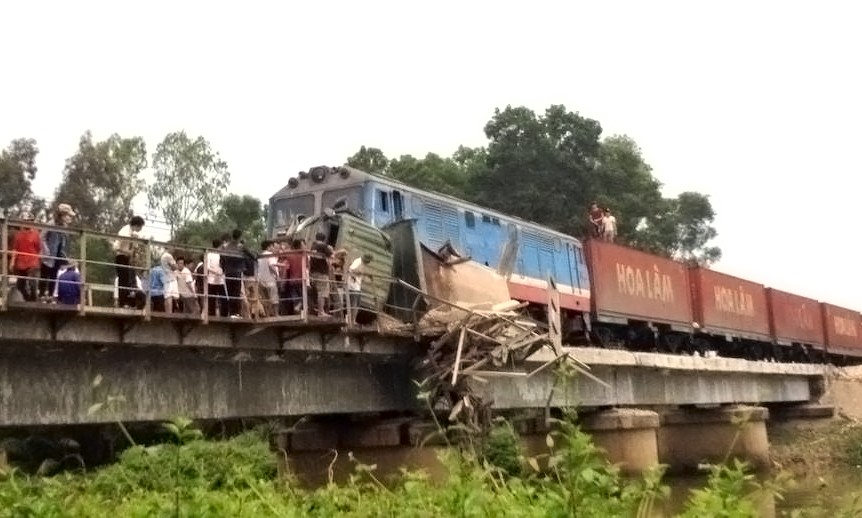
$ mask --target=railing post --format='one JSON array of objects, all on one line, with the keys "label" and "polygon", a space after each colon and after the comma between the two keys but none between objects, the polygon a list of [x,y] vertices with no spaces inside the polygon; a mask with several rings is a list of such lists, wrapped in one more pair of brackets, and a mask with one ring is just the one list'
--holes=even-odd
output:
[{"label": "railing post", "polygon": [[9,239],[8,218],[3,216],[2,223],[2,227],[0,227],[0,240],[2,240],[2,265],[0,265],[0,274],[2,274],[2,278],[0,278],[0,309],[5,311],[8,307],[9,289]]},{"label": "railing post", "polygon": [[87,235],[86,231],[81,231],[80,242],[80,250],[79,271],[80,275],[79,292],[79,314],[83,316],[86,314],[86,302],[85,295],[87,291]]},{"label": "railing post", "polygon": [[308,254],[306,251],[302,251],[302,272],[301,276],[302,282],[302,303],[301,318],[303,322],[307,322],[309,315],[308,292],[308,284],[309,280],[308,271]]},{"label": "railing post", "polygon": [[146,293],[144,311],[144,321],[151,321],[151,280],[148,274],[147,264],[152,262],[151,254],[152,240],[151,238],[147,240],[147,249],[145,255],[144,270],[141,276],[141,282],[146,284]]},{"label": "railing post", "polygon": [[202,281],[203,291],[202,316],[203,323],[208,325],[209,321],[209,285],[208,281],[209,277],[208,267],[210,251],[205,247],[203,257],[203,266],[201,270],[201,274],[203,277]]},{"label": "railing post", "polygon": [[[349,282],[345,281],[345,285],[344,310],[345,311],[344,320],[348,328],[352,327],[353,324],[352,319],[352,308],[351,293],[349,289]],[[346,278],[349,274],[349,270],[344,277]]]}]

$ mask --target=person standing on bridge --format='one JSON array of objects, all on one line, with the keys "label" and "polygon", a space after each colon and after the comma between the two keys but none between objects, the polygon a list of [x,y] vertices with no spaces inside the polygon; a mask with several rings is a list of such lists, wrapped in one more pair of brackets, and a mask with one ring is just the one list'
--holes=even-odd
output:
[{"label": "person standing on bridge", "polygon": [[277,282],[279,276],[278,267],[278,258],[275,254],[276,250],[276,242],[269,240],[265,240],[260,244],[262,252],[258,257],[257,272],[257,281],[259,288],[259,295],[262,302],[265,306],[267,316],[278,316],[278,311],[279,297],[278,293]]},{"label": "person standing on bridge", "polygon": [[[49,302],[53,300],[53,295],[59,270],[62,265],[66,263],[68,242],[68,235],[61,230],[43,230],[42,237],[42,253],[39,289],[39,297],[42,302]],[[53,225],[60,227],[67,227],[76,215],[69,204],[59,203],[53,215]]]},{"label": "person standing on bridge", "polygon": [[311,245],[309,257],[309,269],[312,288],[316,294],[317,306],[317,312],[319,316],[331,316],[327,311],[327,302],[330,298],[330,289],[331,267],[330,260],[334,253],[333,247],[326,242],[326,235],[323,233],[317,233],[314,241]]},{"label": "person standing on bridge", "polygon": [[362,288],[362,283],[364,278],[374,279],[372,275],[366,271],[373,258],[372,254],[366,253],[352,262],[349,268],[348,285],[350,311],[351,313],[349,322],[352,326],[356,324],[356,318],[358,313],[361,300]]},{"label": "person standing on bridge", "polygon": [[224,248],[224,252],[220,256],[220,265],[224,274],[224,279],[228,300],[229,314],[230,318],[241,318],[243,295],[243,277],[245,276],[246,264],[248,253],[242,239],[242,231],[236,228],[232,233],[229,240]]},{"label": "person standing on bridge", "polygon": [[[40,269],[40,261],[39,256],[42,250],[42,243],[39,231],[25,223],[23,227],[15,233],[12,240],[10,266],[10,270],[17,278],[16,286],[25,301],[34,303],[37,299],[38,279]],[[34,218],[30,212],[22,214],[21,218],[27,222],[32,222]]]},{"label": "person standing on bridge", "polygon": [[206,252],[204,259],[204,270],[206,274],[208,298],[207,303],[207,311],[209,316],[217,316],[226,317],[228,309],[227,305],[224,274],[221,264],[221,258],[220,251],[226,246],[226,238],[224,237],[212,240],[212,250]]},{"label": "person standing on bridge", "polygon": [[130,308],[135,306],[136,273],[132,265],[132,258],[137,248],[135,240],[122,238],[137,238],[144,227],[144,219],[139,216],[133,216],[128,224],[121,228],[117,235],[121,238],[113,242],[118,282],[118,305],[123,308]]}]

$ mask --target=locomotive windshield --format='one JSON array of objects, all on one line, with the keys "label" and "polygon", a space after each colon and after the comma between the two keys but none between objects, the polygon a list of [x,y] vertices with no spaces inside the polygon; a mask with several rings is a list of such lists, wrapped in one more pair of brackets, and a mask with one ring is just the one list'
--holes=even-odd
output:
[{"label": "locomotive windshield", "polygon": [[299,196],[277,200],[273,204],[272,220],[273,230],[285,229],[290,226],[293,222],[304,219],[314,214],[314,194],[308,194]]}]

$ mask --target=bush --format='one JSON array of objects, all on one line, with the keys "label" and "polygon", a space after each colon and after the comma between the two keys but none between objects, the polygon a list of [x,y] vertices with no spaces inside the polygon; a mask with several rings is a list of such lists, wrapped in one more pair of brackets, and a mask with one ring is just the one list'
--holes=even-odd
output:
[{"label": "bush", "polygon": [[500,420],[494,424],[482,445],[482,457],[490,465],[499,469],[508,476],[518,476],[521,472],[521,449],[518,435],[510,423],[504,420]]}]

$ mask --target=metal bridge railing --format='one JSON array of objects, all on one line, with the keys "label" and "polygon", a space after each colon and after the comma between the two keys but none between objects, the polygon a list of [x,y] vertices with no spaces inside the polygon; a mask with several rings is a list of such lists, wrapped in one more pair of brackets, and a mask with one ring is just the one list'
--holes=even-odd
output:
[{"label": "metal bridge railing", "polygon": [[[343,280],[327,279],[330,295],[325,301],[327,306],[321,312],[314,293],[315,281],[309,273],[309,259],[315,255],[307,250],[280,250],[273,255],[278,269],[275,285],[258,283],[259,276],[249,276],[239,271],[225,272],[220,259],[251,260],[247,256],[228,250],[171,243],[27,221],[0,218],[0,310],[46,304],[59,311],[73,311],[79,314],[112,314],[145,319],[160,318],[197,320],[205,324],[212,321],[253,321],[261,323],[329,323],[350,327],[357,326],[353,317],[361,310],[367,320],[378,321],[380,315],[393,308],[378,296],[377,283],[397,284],[397,279],[376,277],[364,281],[360,298],[348,296],[346,264]],[[42,249],[38,255],[39,268],[28,272],[12,271],[10,261],[15,253],[11,246],[14,234],[25,229],[33,229],[39,232]],[[157,270],[164,252],[186,259],[187,274],[166,276],[168,281],[180,283],[192,279],[191,290],[156,285],[164,276]],[[63,255],[52,255],[44,245],[49,232],[61,237],[66,246]],[[113,244],[120,240],[130,254],[129,265],[117,263]],[[69,291],[78,293],[73,304],[65,304],[60,294]],[[59,275],[72,265],[77,268],[78,277]],[[119,280],[124,275],[133,276],[134,286],[129,286]],[[288,271],[286,265],[299,266],[300,273]],[[36,292],[19,293],[24,286]]]}]

